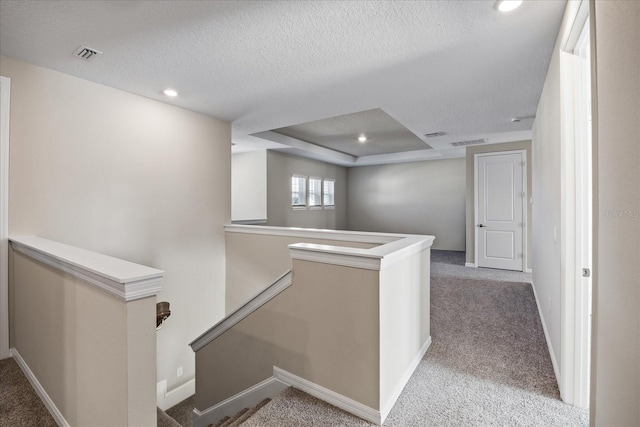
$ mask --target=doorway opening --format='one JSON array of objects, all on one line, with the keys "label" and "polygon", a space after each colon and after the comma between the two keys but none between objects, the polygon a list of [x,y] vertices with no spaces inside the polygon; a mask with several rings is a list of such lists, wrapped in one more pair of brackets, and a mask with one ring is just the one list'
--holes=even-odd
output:
[{"label": "doorway opening", "polygon": [[475,196],[475,265],[481,267],[520,271],[525,271],[526,247],[526,161],[526,150],[519,150],[478,154],[474,154]]},{"label": "doorway opening", "polygon": [[592,280],[592,151],[590,26],[588,3],[582,1],[568,40],[561,53],[562,101],[564,128],[562,146],[563,203],[562,216],[563,225],[562,254],[562,283],[561,366],[560,390],[562,399],[566,402],[582,408],[589,408],[590,380]]}]

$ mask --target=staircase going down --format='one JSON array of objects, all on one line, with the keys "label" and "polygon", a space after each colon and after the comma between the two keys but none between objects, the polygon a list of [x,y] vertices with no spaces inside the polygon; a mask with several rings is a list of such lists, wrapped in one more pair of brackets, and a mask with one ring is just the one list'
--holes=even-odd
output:
[{"label": "staircase going down", "polygon": [[232,417],[226,417],[214,424],[212,424],[208,427],[235,427],[241,425],[248,420],[259,410],[264,406],[272,400],[267,398],[258,403],[255,407],[251,408],[246,408],[242,410],[237,413]]}]

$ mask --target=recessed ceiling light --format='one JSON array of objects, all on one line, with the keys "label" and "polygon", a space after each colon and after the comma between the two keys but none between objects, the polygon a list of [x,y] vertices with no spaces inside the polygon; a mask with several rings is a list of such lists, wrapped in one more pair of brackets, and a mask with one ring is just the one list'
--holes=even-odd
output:
[{"label": "recessed ceiling light", "polygon": [[176,97],[178,94],[176,90],[168,88],[168,89],[163,90],[163,93],[167,96],[172,97]]},{"label": "recessed ceiling light", "polygon": [[495,4],[495,8],[501,12],[508,12],[513,10],[517,8],[522,4],[522,0],[498,0]]},{"label": "recessed ceiling light", "polygon": [[358,137],[358,141],[361,143],[365,143],[367,141],[367,137],[365,135],[361,135]]}]

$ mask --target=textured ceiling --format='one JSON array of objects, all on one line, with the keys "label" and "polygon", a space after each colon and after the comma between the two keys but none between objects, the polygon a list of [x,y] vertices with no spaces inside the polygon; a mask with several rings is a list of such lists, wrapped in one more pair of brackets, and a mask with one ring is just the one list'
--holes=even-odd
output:
[{"label": "textured ceiling", "polygon": [[[534,115],[566,1],[529,0],[513,13],[501,14],[493,8],[494,0],[458,1],[135,1],[5,1],[0,1],[0,50],[2,54],[233,122],[234,149],[241,150],[253,147],[282,147],[282,143],[256,138],[252,134],[380,107],[421,139],[426,132],[445,131],[446,137],[428,140],[439,156],[457,156],[464,152],[449,145],[456,140],[487,138],[490,143],[529,136],[533,119],[511,124],[510,117]],[[82,44],[105,52],[91,61],[83,61],[70,55]],[[169,100],[160,91],[170,86],[178,90],[180,96]],[[292,150],[302,155],[304,147]]]},{"label": "textured ceiling", "polygon": [[[379,108],[367,111],[340,116],[306,123],[273,130],[274,132],[356,157],[387,154],[391,153],[430,149],[427,144]],[[363,142],[358,141],[358,137],[362,135],[366,136],[367,140]]]}]

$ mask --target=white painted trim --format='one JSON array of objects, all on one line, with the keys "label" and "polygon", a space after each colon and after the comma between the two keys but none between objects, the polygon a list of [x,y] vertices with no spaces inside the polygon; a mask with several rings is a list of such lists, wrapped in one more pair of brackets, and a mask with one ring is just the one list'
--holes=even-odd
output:
[{"label": "white painted trim", "polygon": [[8,235],[9,199],[9,168],[10,120],[10,90],[11,82],[10,78],[0,76],[0,359],[10,357],[9,340],[9,313],[8,268]]},{"label": "white painted trim", "polygon": [[215,423],[226,416],[232,416],[241,410],[248,407],[253,407],[266,398],[273,398],[279,394],[289,386],[280,381],[273,376],[213,406],[202,411],[195,409],[193,411],[193,427],[205,427]]},{"label": "white painted trim", "polygon": [[543,329],[553,368],[554,372],[559,388],[561,388],[561,378],[557,360],[553,349],[543,313],[542,307],[539,300],[533,280],[531,285],[536,303],[541,322]]},{"label": "white painted trim", "polygon": [[165,379],[157,383],[157,406],[164,411],[176,405],[186,399],[195,394],[195,378],[192,378],[185,383],[171,390],[167,391],[167,380]]},{"label": "white painted trim", "polygon": [[532,269],[531,268],[527,268],[525,271],[525,273],[533,274],[532,273]]},{"label": "white painted trim", "polygon": [[443,157],[442,153],[433,149],[425,149],[423,150],[415,150],[403,152],[398,152],[385,154],[362,156],[357,158],[353,165],[357,166],[380,165],[384,164],[397,163],[411,162],[437,159]]},{"label": "white painted trim", "polygon": [[303,243],[289,245],[289,249],[291,258],[301,260],[342,266],[372,270],[380,270],[381,264],[381,256],[370,255],[366,253],[366,250],[358,249],[364,253],[358,255],[351,253],[344,253],[344,250],[340,251],[341,247]]},{"label": "white painted trim", "polygon": [[477,264],[473,263],[470,263],[466,262],[465,265],[465,267],[477,268]]},{"label": "white painted trim", "polygon": [[348,397],[340,394],[274,366],[274,377],[283,383],[296,388],[304,392],[366,420],[374,423],[378,425],[382,425],[381,415],[380,411],[369,407]]},{"label": "white painted trim", "polygon": [[242,220],[232,220],[232,224],[237,225],[252,225],[265,224],[267,223],[267,219],[246,219]]},{"label": "white painted trim", "polygon": [[198,351],[255,311],[292,285],[292,272],[289,270],[280,277],[268,287],[256,295],[246,303],[235,311],[214,325],[189,344],[194,352]]},{"label": "white painted trim", "polygon": [[[30,257],[42,263],[75,276],[127,302],[156,295],[162,288],[163,271],[121,260],[37,237],[28,237],[26,238],[10,238],[11,245],[14,250]],[[130,275],[114,274],[117,269],[124,271],[133,271],[136,273]],[[106,268],[100,268],[100,263]]]},{"label": "white painted trim", "polygon": [[295,259],[374,270],[380,270],[432,246],[436,236],[424,235],[397,234],[358,232],[337,230],[305,229],[301,228],[241,225],[225,225],[225,232],[240,233],[328,240],[378,244],[378,246],[366,249],[308,243],[298,243],[289,245],[291,257]]},{"label": "white painted trim", "polygon": [[560,54],[562,130],[561,141],[561,219],[560,236],[561,275],[560,366],[561,377],[560,395],[564,402],[582,408],[589,408],[590,380],[590,358],[591,318],[590,313],[591,279],[582,277],[581,268],[591,268],[592,208],[589,179],[592,173],[590,154],[592,149],[589,137],[590,122],[584,118],[590,100],[583,91],[591,91],[590,81],[583,76],[591,74],[591,68],[588,45],[589,41],[589,6],[587,1],[580,1],[576,8],[565,13],[572,21]]},{"label": "white painted trim", "polygon": [[51,415],[59,426],[64,427],[70,427],[70,424],[66,420],[46,391],[29,367],[26,362],[15,348],[11,348],[10,353],[40,398]]},{"label": "white painted trim", "polygon": [[225,232],[234,233],[254,234],[315,239],[342,241],[377,244],[383,244],[395,241],[407,236],[399,234],[376,233],[336,230],[287,227],[265,226],[257,226],[236,224],[224,225]]},{"label": "white painted trim", "polygon": [[252,136],[281,144],[293,148],[301,150],[306,153],[310,153],[321,157],[330,162],[346,166],[355,164],[357,157],[343,153],[303,141],[299,139],[291,137],[271,131],[264,131],[252,134]]},{"label": "white painted trim", "polygon": [[525,195],[522,199],[523,218],[522,237],[522,249],[523,259],[521,271],[525,272],[527,268],[527,258],[528,254],[527,249],[527,226],[528,217],[527,213],[528,209],[527,202],[529,196],[528,191],[527,176],[529,167],[526,149],[514,150],[478,153],[474,154],[474,225],[474,262],[475,266],[479,266],[478,249],[478,206],[479,202],[478,195],[479,191],[478,186],[478,161],[480,157],[484,157],[500,155],[517,154],[521,154],[524,165],[522,172],[523,173],[522,190]]},{"label": "white painted trim", "polygon": [[435,236],[406,235],[406,237],[369,249],[353,248],[341,246],[324,245],[307,243],[298,243],[289,245],[291,258],[315,262],[372,270],[381,270],[424,250],[432,246]]},{"label": "white painted trim", "polygon": [[431,336],[429,336],[422,347],[411,362],[401,377],[393,391],[387,400],[381,406],[380,414],[381,418],[381,423],[385,423],[384,422],[395,404],[397,400],[419,364],[426,353],[432,342]]}]

